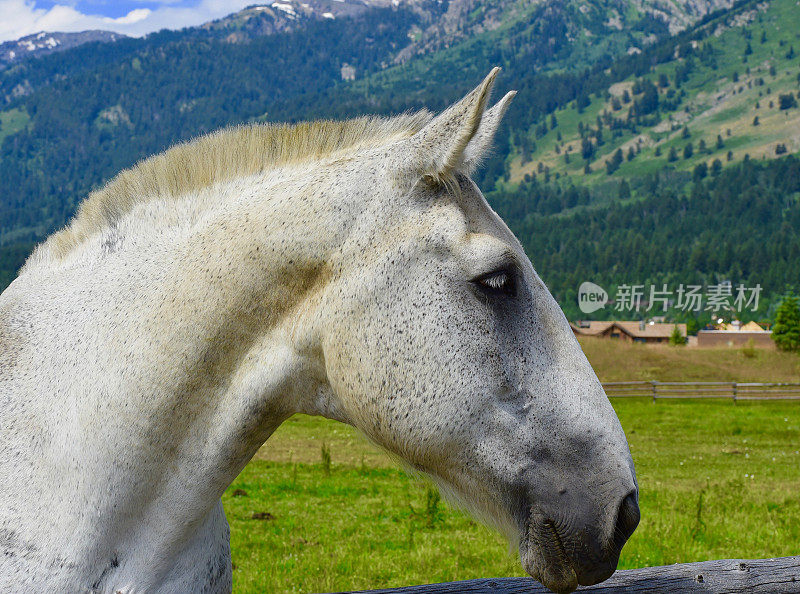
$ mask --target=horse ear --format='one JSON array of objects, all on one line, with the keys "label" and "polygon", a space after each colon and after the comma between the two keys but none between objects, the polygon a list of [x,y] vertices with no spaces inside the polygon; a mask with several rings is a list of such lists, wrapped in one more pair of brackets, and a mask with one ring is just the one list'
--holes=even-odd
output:
[{"label": "horse ear", "polygon": [[500,68],[495,66],[481,84],[459,101],[448,108],[409,139],[403,149],[411,160],[403,159],[416,175],[430,178],[438,182],[444,182],[456,168],[462,165],[465,149],[479,130],[490,92]]},{"label": "horse ear", "polygon": [[492,107],[484,113],[477,131],[468,143],[463,154],[463,167],[469,173],[474,172],[488,153],[499,125],[511,101],[516,96],[516,91],[512,91],[508,93]]}]

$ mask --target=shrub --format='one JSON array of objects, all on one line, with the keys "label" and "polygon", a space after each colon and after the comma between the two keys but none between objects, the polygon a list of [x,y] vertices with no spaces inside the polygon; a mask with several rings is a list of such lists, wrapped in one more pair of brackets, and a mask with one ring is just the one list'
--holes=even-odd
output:
[{"label": "shrub", "polygon": [[331,471],[331,457],[330,448],[324,441],[321,447],[321,459],[323,470],[326,475],[330,475]]},{"label": "shrub", "polygon": [[430,487],[426,488],[426,498],[425,511],[426,523],[429,528],[433,527],[442,520],[442,512],[439,506],[441,499],[440,495],[437,489]]}]

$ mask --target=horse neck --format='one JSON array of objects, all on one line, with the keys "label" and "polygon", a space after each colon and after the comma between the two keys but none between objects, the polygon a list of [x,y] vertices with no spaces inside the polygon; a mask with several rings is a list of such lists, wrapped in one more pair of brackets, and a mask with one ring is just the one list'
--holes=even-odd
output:
[{"label": "horse neck", "polygon": [[[190,428],[200,439],[189,438],[184,454],[195,458],[200,447],[213,467],[223,468],[219,486],[229,483],[280,422],[297,410],[299,402],[325,378],[317,363],[316,329],[311,315],[328,278],[328,248],[323,241],[308,241],[311,224],[290,200],[273,194],[271,201],[260,198],[271,191],[255,180],[250,188],[241,183],[233,184],[238,195],[252,193],[253,199],[236,201],[207,215],[178,245],[162,266],[157,290],[149,294],[138,323],[129,327],[131,338],[145,328],[149,339],[145,347],[136,339],[132,346],[139,351],[142,370],[139,393],[145,394],[154,383],[166,386],[164,397],[156,405],[167,411],[150,431],[166,436],[179,427]],[[282,187],[283,194],[292,190],[290,179]]]},{"label": "horse neck", "polygon": [[[92,264],[40,267],[20,278],[4,301],[12,316],[43,304],[26,338],[26,352],[17,356],[19,373],[13,380],[14,399],[33,402],[22,411],[44,417],[41,424],[59,435],[31,440],[31,466],[17,472],[29,488],[42,493],[43,511],[50,504],[47,493],[68,506],[60,514],[59,534],[87,524],[76,515],[87,508],[114,519],[103,531],[117,536],[140,532],[144,526],[172,542],[208,514],[226,487],[279,424],[296,411],[314,412],[313,400],[325,392],[325,376],[318,352],[315,308],[329,276],[328,255],[339,229],[323,227],[318,208],[277,195],[267,204],[244,200],[205,214],[189,231],[125,238],[119,250],[90,260]],[[60,465],[63,472],[58,480],[46,475],[36,458]],[[114,485],[114,489],[96,489],[97,484]],[[254,182],[253,195],[265,189]],[[183,518],[173,517],[176,509],[183,510]],[[291,182],[281,191],[292,192]],[[242,183],[234,189],[241,196]]]}]

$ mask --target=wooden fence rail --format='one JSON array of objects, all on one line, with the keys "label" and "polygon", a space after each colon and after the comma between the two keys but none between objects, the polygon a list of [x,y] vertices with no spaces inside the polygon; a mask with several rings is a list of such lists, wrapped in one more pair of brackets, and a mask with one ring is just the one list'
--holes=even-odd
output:
[{"label": "wooden fence rail", "polygon": [[658,399],[701,398],[720,398],[731,399],[734,403],[739,400],[800,400],[800,383],[751,383],[729,382],[670,382],[648,381],[628,381],[624,382],[604,382],[603,386],[608,397],[650,397],[654,402]]},{"label": "wooden fence rail", "polygon": [[[606,594],[643,593],[660,594],[664,593],[765,594],[800,594],[800,556],[782,558],[750,560],[720,560],[618,571],[606,581],[595,586],[578,588],[578,592],[590,592]],[[544,594],[549,591],[531,578],[494,578],[366,591],[372,594],[445,594],[468,593],[506,594]]]}]

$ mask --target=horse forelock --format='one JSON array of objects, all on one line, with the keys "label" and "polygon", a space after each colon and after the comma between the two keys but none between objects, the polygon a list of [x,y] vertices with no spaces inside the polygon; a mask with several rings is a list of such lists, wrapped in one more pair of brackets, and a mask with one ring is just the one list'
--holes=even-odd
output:
[{"label": "horse forelock", "polygon": [[432,117],[426,109],[389,118],[365,116],[342,121],[324,120],[294,124],[255,124],[228,128],[174,146],[163,152],[143,160],[118,174],[100,189],[94,191],[79,205],[77,213],[66,227],[52,235],[34,251],[25,266],[44,261],[60,260],[89,238],[113,226],[138,205],[155,200],[176,200],[216,184],[284,167],[328,158],[370,148],[377,148],[416,134]]}]

